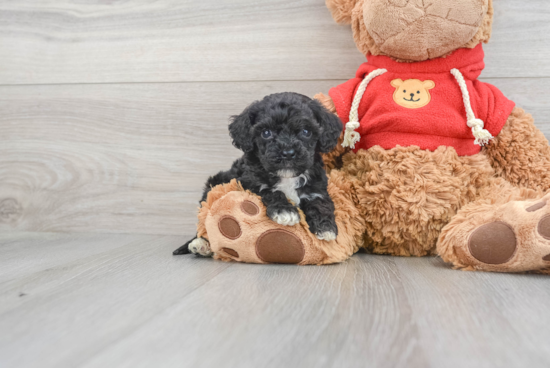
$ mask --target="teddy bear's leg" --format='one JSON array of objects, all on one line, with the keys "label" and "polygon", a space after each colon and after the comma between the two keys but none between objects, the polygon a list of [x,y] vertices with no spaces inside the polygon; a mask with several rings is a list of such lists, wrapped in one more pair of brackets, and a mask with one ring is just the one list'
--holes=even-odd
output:
[{"label": "teddy bear's leg", "polygon": [[437,251],[444,261],[452,263],[456,268],[500,272],[520,272],[550,269],[550,192],[543,196],[540,191],[524,188],[517,188],[499,177],[480,199],[463,207],[442,231],[437,246]]},{"label": "teddy bear's leg", "polygon": [[516,107],[501,131],[484,150],[497,174],[516,186],[538,189],[545,191],[550,189],[550,147],[543,133],[535,126],[533,118],[522,109]]},{"label": "teddy bear's leg", "polygon": [[216,259],[252,263],[330,264],[344,261],[361,247],[364,222],[354,204],[355,200],[352,182],[336,169],[330,176],[328,191],[335,204],[335,216],[338,229],[338,237],[334,240],[320,240],[310,232],[304,214],[300,211],[300,223],[293,226],[286,226],[278,224],[267,217],[265,207],[259,197],[241,188],[234,182],[213,188],[207,199],[202,205],[199,215],[198,237],[208,238],[209,246]]}]

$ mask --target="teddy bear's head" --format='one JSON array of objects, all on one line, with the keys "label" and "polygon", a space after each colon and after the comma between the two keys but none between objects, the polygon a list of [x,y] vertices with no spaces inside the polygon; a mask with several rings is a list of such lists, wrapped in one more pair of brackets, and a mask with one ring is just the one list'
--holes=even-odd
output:
[{"label": "teddy bear's head", "polygon": [[492,0],[325,0],[336,22],[352,25],[354,37],[358,49],[366,55],[387,55],[399,61],[422,61],[444,56],[459,48],[473,48],[482,42],[486,42],[490,39],[493,14]]}]

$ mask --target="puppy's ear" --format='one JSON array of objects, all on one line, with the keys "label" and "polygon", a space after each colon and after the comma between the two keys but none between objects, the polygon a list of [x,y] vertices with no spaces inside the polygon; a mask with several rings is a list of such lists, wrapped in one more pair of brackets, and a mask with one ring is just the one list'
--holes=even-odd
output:
[{"label": "puppy's ear", "polygon": [[327,153],[333,150],[336,146],[339,138],[343,130],[343,125],[340,119],[333,113],[328,110],[316,100],[310,100],[309,105],[317,121],[321,128],[318,144],[321,152]]},{"label": "puppy's ear", "polygon": [[237,148],[241,150],[246,153],[250,152],[254,149],[253,138],[251,134],[252,127],[254,123],[255,115],[252,111],[254,104],[245,109],[240,115],[232,116],[231,118],[231,122],[229,126],[229,131],[230,135],[233,140],[233,145]]}]

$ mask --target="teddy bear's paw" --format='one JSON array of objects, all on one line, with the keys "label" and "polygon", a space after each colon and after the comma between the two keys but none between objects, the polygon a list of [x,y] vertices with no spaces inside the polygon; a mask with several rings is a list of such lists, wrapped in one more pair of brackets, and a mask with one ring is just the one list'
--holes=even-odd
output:
[{"label": "teddy bear's paw", "polygon": [[[233,216],[226,214],[219,219],[217,229],[221,237],[214,235],[217,240],[215,252],[218,257],[224,260],[231,260],[258,263],[272,263],[295,264],[300,263],[305,257],[305,248],[302,241],[295,233],[279,228],[273,228],[274,224],[266,217],[265,213],[261,213],[258,205],[250,200],[245,200],[240,203],[233,203],[231,212]],[[295,213],[281,210],[274,213],[273,217],[279,220],[279,225],[290,226],[297,224],[300,219],[298,212]]]},{"label": "teddy bear's paw", "polygon": [[296,208],[293,207],[289,209],[279,209],[271,211],[268,207],[268,215],[272,220],[281,225],[288,226],[294,226],[300,222],[300,216]]},{"label": "teddy bear's paw", "polygon": [[[319,242],[309,231],[304,221],[291,226],[287,225],[295,221],[284,221],[284,225],[273,221],[267,216],[268,211],[259,197],[247,192],[232,191],[228,193],[218,200],[211,209],[205,221],[205,226],[215,259],[251,263],[310,264],[318,264],[324,262],[327,256],[321,247],[315,246],[313,242]],[[294,209],[300,220],[300,214],[297,208],[288,206],[284,210]]]},{"label": "teddy bear's paw", "polygon": [[211,249],[210,244],[207,239],[201,238],[196,238],[190,243],[189,244],[189,251],[192,253],[207,257],[212,256],[213,253]]},{"label": "teddy bear's paw", "polygon": [[472,266],[477,269],[482,269],[491,271],[514,272],[532,271],[550,268],[550,194],[540,200],[534,201],[514,201],[503,206],[493,221],[480,225],[471,232],[467,240],[467,248],[465,249],[474,262]]}]

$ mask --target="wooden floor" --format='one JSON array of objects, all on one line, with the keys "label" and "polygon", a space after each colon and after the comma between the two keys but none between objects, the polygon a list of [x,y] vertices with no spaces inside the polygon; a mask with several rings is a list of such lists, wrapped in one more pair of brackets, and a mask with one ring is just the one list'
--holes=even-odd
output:
[{"label": "wooden floor", "polygon": [[550,290],[547,277],[534,275],[513,275],[452,271],[437,258],[401,258],[358,254],[344,264],[329,266],[248,265],[222,262],[191,256],[172,257],[171,251],[181,243],[182,236],[83,234],[12,233],[0,235],[0,367],[103,367],[472,367],[550,367]]}]

